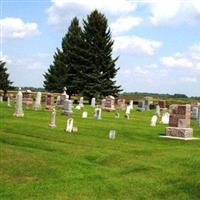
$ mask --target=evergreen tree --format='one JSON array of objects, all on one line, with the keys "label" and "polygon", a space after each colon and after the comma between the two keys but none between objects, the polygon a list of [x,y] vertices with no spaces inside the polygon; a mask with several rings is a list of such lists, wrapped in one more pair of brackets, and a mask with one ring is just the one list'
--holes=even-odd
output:
[{"label": "evergreen tree", "polygon": [[108,95],[112,95],[116,96],[120,91],[120,86],[115,86],[116,82],[114,80],[115,77],[119,68],[115,68],[115,63],[118,58],[112,59],[112,51],[113,41],[111,38],[111,34],[106,17],[102,14],[95,10],[86,18],[88,19],[83,21],[84,29],[83,33],[84,49],[84,53],[82,54],[86,60],[84,67],[82,70],[82,84],[84,87],[82,92],[84,96],[87,96],[90,100],[93,96],[97,98]]},{"label": "evergreen tree", "polygon": [[7,72],[7,68],[5,67],[6,63],[5,62],[0,60],[0,89],[4,91],[4,96],[6,95],[9,88],[11,88],[12,83],[9,79],[9,74]]},{"label": "evergreen tree", "polygon": [[69,26],[67,34],[63,37],[61,47],[61,49],[57,49],[57,51],[54,56],[54,60],[53,63],[48,70],[48,72],[44,74],[45,79],[44,84],[45,89],[52,92],[61,92],[66,85],[67,89],[67,93],[71,96],[72,94],[76,94],[78,91],[78,81],[74,79],[78,77],[76,75],[79,63],[79,57],[78,57],[80,49],[81,41],[81,28],[80,28],[78,19],[75,17],[72,21],[70,26]]}]

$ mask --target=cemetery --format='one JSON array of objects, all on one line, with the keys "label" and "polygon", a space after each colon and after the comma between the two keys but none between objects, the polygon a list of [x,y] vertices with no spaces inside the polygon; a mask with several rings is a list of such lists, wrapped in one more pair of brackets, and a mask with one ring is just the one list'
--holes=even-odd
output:
[{"label": "cemetery", "polygon": [[[177,1],[175,5],[164,0],[150,2],[121,0],[117,1],[102,1],[98,0],[90,1],[47,0],[47,1],[1,1],[0,38],[0,178],[0,200],[138,200],[200,200],[200,69],[200,45],[198,32],[200,13],[198,1],[191,0],[183,3]],[[188,23],[193,24],[190,28]]]}]

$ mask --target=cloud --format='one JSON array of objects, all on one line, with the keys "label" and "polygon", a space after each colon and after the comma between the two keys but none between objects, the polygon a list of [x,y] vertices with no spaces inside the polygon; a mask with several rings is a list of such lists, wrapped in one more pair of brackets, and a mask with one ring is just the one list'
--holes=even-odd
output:
[{"label": "cloud", "polygon": [[5,18],[0,20],[0,25],[2,29],[2,37],[5,38],[23,38],[31,36],[38,35],[39,34],[38,25],[35,23],[25,23],[22,19],[18,18]]},{"label": "cloud", "polygon": [[95,9],[99,10],[107,15],[117,16],[121,14],[126,14],[131,12],[135,10],[137,6],[134,2],[126,0],[117,0],[119,1],[111,0],[81,0],[53,0],[51,6],[47,9],[48,19],[49,24],[50,24],[62,27],[64,24],[69,25],[70,22],[74,16],[81,18],[85,17],[88,13]]},{"label": "cloud", "polygon": [[149,18],[151,24],[155,26],[157,26],[165,24],[172,24],[185,23],[189,24],[194,23],[198,23],[200,18],[200,1],[198,0],[183,1],[177,0],[161,0],[157,1],[153,1],[148,3],[150,8],[151,15]]},{"label": "cloud", "polygon": [[113,34],[116,34],[129,31],[132,28],[139,25],[143,20],[141,17],[136,17],[128,16],[126,17],[122,17],[118,18],[115,22],[111,23],[110,26],[111,29]]},{"label": "cloud", "polygon": [[197,82],[197,81],[196,77],[183,77],[179,79],[183,82],[189,83],[193,83]]},{"label": "cloud", "polygon": [[185,68],[189,68],[193,67],[193,63],[189,60],[186,58],[180,58],[174,57],[170,56],[172,57],[162,57],[160,60],[163,65],[170,67],[176,67]]},{"label": "cloud", "polygon": [[157,50],[162,46],[162,42],[148,39],[146,39],[133,35],[131,36],[120,36],[114,37],[114,49],[115,51],[119,51],[126,52],[132,54],[141,54],[154,55],[156,51]]}]

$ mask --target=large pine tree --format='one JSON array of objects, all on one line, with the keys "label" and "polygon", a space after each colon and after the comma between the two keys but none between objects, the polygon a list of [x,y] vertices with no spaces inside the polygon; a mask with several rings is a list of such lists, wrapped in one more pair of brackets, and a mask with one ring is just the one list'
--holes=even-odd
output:
[{"label": "large pine tree", "polygon": [[45,79],[44,84],[45,88],[47,91],[56,92],[61,92],[65,86],[66,88],[67,86],[67,93],[71,96],[72,94],[76,94],[78,91],[78,84],[77,80],[75,80],[79,64],[79,60],[77,54],[80,55],[79,51],[81,50],[80,46],[82,42],[81,37],[82,32],[79,23],[78,19],[75,17],[72,21],[70,26],[69,26],[67,34],[63,37],[61,47],[61,49],[57,49],[57,51],[54,56],[54,60],[53,63],[48,70],[48,72],[44,74]]},{"label": "large pine tree", "polygon": [[108,95],[117,95],[120,90],[120,86],[116,86],[116,83],[114,79],[119,69],[115,67],[115,63],[118,58],[112,59],[112,53],[113,41],[111,38],[111,34],[106,17],[102,14],[96,10],[91,13],[83,23],[84,27],[83,35],[84,47],[84,56],[86,60],[86,64],[82,70],[82,80],[84,87],[82,91],[83,95],[88,97],[90,100],[93,96],[97,98]]},{"label": "large pine tree", "polygon": [[8,89],[12,87],[12,85],[11,87],[12,83],[9,79],[9,75],[7,71],[7,69],[5,65],[6,65],[6,62],[0,60],[0,89],[4,91],[4,97],[7,93]]}]

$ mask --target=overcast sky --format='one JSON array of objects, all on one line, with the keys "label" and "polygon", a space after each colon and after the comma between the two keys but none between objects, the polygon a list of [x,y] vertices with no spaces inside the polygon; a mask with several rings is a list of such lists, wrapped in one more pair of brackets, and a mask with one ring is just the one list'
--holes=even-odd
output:
[{"label": "overcast sky", "polygon": [[39,1],[1,0],[1,17],[0,21],[1,29],[1,59],[7,60],[7,67],[11,78],[15,86],[26,86],[43,87],[43,75],[52,62],[56,47],[60,47],[61,40],[67,30],[71,20],[75,15],[79,18],[81,22],[92,10],[97,9],[106,15],[111,29],[114,42],[113,57],[120,56],[116,64],[120,69],[116,78],[118,84],[122,85],[124,91],[154,92],[161,93],[181,93],[198,96],[200,95],[200,0],[181,1],[171,0],[142,1],[112,0],[65,0]]}]

